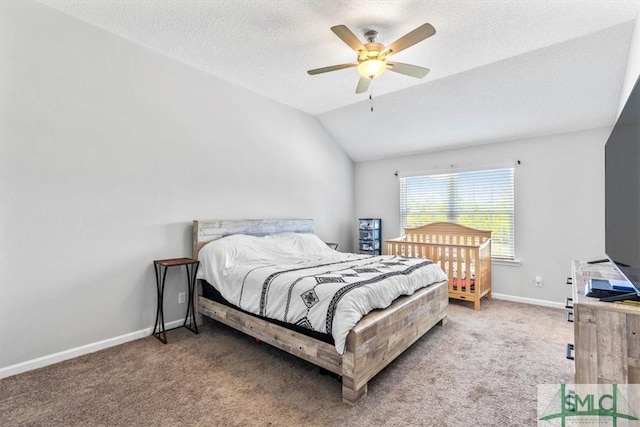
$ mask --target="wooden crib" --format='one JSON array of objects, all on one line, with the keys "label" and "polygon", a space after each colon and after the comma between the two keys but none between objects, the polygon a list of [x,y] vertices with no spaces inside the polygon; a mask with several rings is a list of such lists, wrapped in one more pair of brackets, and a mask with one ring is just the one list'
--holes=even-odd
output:
[{"label": "wooden crib", "polygon": [[491,231],[479,230],[448,222],[437,222],[414,228],[406,228],[404,236],[386,241],[386,254],[425,258],[438,262],[448,277],[448,294],[450,298],[474,302],[474,310],[480,310],[480,301],[483,296],[491,297]]}]

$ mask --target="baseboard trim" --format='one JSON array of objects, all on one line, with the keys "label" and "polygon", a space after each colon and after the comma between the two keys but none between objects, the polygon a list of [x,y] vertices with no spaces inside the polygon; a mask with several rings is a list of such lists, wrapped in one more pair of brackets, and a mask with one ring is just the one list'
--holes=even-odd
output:
[{"label": "baseboard trim", "polygon": [[[89,344],[34,359],[23,362],[0,369],[0,379],[47,366],[77,357],[91,353],[151,335],[154,328],[150,327],[141,330]],[[564,303],[533,299],[496,293],[492,293],[492,298],[509,301],[555,308],[565,308]],[[170,329],[181,326],[184,322],[184,318],[164,324],[166,329]]]},{"label": "baseboard trim", "polygon": [[[67,360],[128,342],[149,336],[153,333],[153,327],[149,327],[141,330],[129,333],[97,342],[66,350],[9,366],[0,369],[0,379],[8,377],[47,366]],[[184,322],[184,319],[165,323],[165,329],[170,329],[181,326]]]},{"label": "baseboard trim", "polygon": [[509,301],[542,306],[553,308],[566,308],[564,303],[541,300],[528,298],[496,293],[492,293],[492,298]]}]

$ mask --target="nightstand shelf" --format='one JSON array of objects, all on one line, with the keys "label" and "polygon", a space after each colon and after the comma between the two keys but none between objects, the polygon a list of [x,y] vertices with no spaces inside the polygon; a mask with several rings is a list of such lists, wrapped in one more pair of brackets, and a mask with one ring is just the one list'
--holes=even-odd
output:
[{"label": "nightstand shelf", "polygon": [[195,318],[194,295],[197,269],[199,265],[199,261],[191,258],[172,258],[174,259],[154,260],[154,266],[157,289],[157,303],[156,320],[154,325],[153,336],[165,344],[167,343],[164,321],[164,313],[163,306],[165,281],[168,268],[173,267],[185,266],[187,274],[188,292],[188,301],[186,317],[182,326],[192,331],[193,333],[198,334],[198,330]]}]

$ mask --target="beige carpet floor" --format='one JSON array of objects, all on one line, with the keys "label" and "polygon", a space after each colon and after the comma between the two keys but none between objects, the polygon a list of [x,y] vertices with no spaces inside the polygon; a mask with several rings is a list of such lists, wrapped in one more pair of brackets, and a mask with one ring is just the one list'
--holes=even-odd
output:
[{"label": "beige carpet floor", "polygon": [[165,346],[152,336],[37,370],[0,380],[0,426],[357,426],[513,426],[536,425],[537,415],[536,391],[538,384],[572,382],[573,363],[564,358],[566,343],[572,341],[572,324],[567,323],[564,310],[493,300],[483,303],[481,312],[474,312],[468,304],[451,302],[448,323],[443,327],[437,326],[369,382],[369,395],[354,408],[341,403],[341,385],[337,379],[320,373],[316,367],[217,323],[205,324],[198,336],[182,328],[168,333],[169,344]]}]

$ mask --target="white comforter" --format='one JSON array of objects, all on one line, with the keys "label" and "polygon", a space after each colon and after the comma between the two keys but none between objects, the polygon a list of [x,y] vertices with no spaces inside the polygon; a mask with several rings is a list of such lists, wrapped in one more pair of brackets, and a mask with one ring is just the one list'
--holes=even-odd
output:
[{"label": "white comforter", "polygon": [[404,258],[397,256],[373,256],[341,253],[331,249],[314,234],[284,233],[262,237],[239,235],[229,236],[212,242],[203,247],[199,253],[200,266],[197,276],[213,285],[227,301],[248,312],[294,324],[319,332],[332,334],[338,354],[343,354],[347,333],[362,317],[374,309],[385,308],[400,295],[410,295],[420,288],[446,280],[446,275],[438,265],[424,259]]}]

